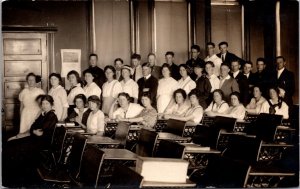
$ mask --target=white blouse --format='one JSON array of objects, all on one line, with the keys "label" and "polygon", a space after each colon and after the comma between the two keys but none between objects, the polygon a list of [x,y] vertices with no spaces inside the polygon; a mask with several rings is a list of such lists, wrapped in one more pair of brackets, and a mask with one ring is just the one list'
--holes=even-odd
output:
[{"label": "white blouse", "polygon": [[258,113],[259,115],[262,105],[266,100],[265,98],[261,96],[259,100],[257,102],[255,98],[252,98],[250,102],[246,107],[248,109],[253,109],[257,115]]},{"label": "white blouse", "polygon": [[134,103],[129,103],[129,106],[127,112],[122,108],[121,107],[119,108],[114,112],[113,111],[112,119],[116,119],[117,116],[120,116],[122,118],[133,118],[137,116],[141,113],[144,108],[138,104]]},{"label": "white blouse", "polygon": [[205,112],[209,112],[209,111],[217,113],[225,113],[229,108],[229,107],[228,103],[222,100],[221,104],[220,105],[219,107],[214,101],[210,103],[210,104],[205,110]]},{"label": "white blouse", "polygon": [[138,85],[133,79],[129,79],[125,84],[125,82],[123,79],[120,83],[122,87],[122,92],[128,93],[130,97],[137,99],[138,99]]},{"label": "white blouse", "polygon": [[90,85],[86,85],[83,89],[87,98],[93,95],[95,95],[99,97],[100,99],[101,95],[101,90],[98,85],[94,82],[93,81]]},{"label": "white blouse", "polygon": [[203,109],[199,104],[198,106],[189,108],[186,113],[185,116],[191,116],[192,114],[193,119],[191,120],[188,121],[193,121],[195,124],[199,124],[202,119],[203,115]]},{"label": "white blouse", "polygon": [[180,105],[182,106],[180,108],[179,105],[175,103],[170,107],[167,108],[164,113],[166,114],[179,115],[185,115],[185,114],[190,107],[190,103],[187,101],[185,101],[184,104]]},{"label": "white blouse", "polygon": [[110,82],[108,82],[108,81],[103,84],[102,89],[103,93],[102,96],[105,97],[110,97],[117,98],[120,92],[121,94],[122,90],[122,87],[119,81],[118,80],[114,80]]},{"label": "white blouse", "polygon": [[210,76],[207,75],[207,79],[208,78],[211,85],[212,86],[211,91],[212,93],[215,89],[219,89],[220,87],[220,81],[218,77],[214,74],[213,74]]},{"label": "white blouse", "polygon": [[64,88],[60,85],[59,85],[55,88],[53,88],[53,87],[49,90],[48,95],[52,96],[54,101],[54,105],[53,109],[55,110],[55,113],[59,121],[60,119],[61,121],[63,114],[62,116],[64,107],[65,108],[68,108],[69,106],[67,99],[67,94]]},{"label": "white blouse", "polygon": [[[289,118],[288,109],[288,105],[284,102],[282,102],[282,105],[280,109],[277,105],[275,108],[275,112],[276,110],[275,114],[278,115],[282,115],[283,117],[283,119],[287,119]],[[268,102],[269,101],[266,101],[262,104],[261,108],[260,113],[269,113],[269,110],[270,106]],[[272,100],[270,100],[271,104],[274,104]]]},{"label": "white blouse", "polygon": [[160,79],[158,83],[157,96],[157,107],[158,113],[163,113],[169,104],[173,97],[173,94],[176,89],[178,89],[178,83],[174,78],[170,77],[168,78],[164,78]]},{"label": "white blouse", "polygon": [[235,118],[239,120],[243,120],[245,116],[246,112],[245,107],[241,104],[239,104],[239,105],[235,107],[231,106],[229,108],[227,112],[227,116],[228,115],[231,117]]},{"label": "white blouse", "polygon": [[184,90],[185,90],[185,91],[188,95],[189,93],[192,89],[196,88],[196,84],[195,81],[193,81],[190,77],[189,75],[184,81],[182,77],[178,82],[179,89],[180,88]]},{"label": "white blouse", "polygon": [[85,92],[79,83],[72,89],[71,90],[67,97],[68,103],[70,105],[74,105],[74,99],[76,95],[81,94],[85,95]]},{"label": "white blouse", "polygon": [[220,58],[215,54],[214,55],[210,57],[208,55],[205,59],[205,62],[209,61],[213,62],[215,67],[214,68],[214,74],[217,76],[219,76],[221,64],[222,64],[222,59]]},{"label": "white blouse", "polygon": [[87,120],[87,132],[89,133],[96,134],[98,132],[103,132],[104,130],[104,115],[102,111],[100,110],[99,109],[96,113],[90,112],[90,113]]}]

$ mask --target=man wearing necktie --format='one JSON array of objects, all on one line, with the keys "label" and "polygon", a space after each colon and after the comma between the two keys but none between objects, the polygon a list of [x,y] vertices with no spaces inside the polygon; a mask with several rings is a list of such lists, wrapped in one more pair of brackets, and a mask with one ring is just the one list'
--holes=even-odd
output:
[{"label": "man wearing necktie", "polygon": [[230,65],[233,59],[234,60],[239,60],[242,68],[243,66],[245,61],[242,59],[236,56],[235,54],[228,52],[228,43],[225,41],[221,42],[220,42],[218,46],[219,46],[220,53],[217,54],[218,57],[221,58],[222,62],[228,64],[230,67]]}]

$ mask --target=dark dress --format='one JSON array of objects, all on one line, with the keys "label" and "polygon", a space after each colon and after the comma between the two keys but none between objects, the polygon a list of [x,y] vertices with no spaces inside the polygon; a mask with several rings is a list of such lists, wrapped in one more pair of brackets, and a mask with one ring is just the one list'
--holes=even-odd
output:
[{"label": "dark dress", "polygon": [[[81,123],[85,125],[86,127],[87,123],[87,120],[89,115],[91,111],[90,109],[87,109],[83,114]],[[70,111],[70,115],[69,113],[68,116],[66,120],[67,122],[71,120],[70,119],[77,117],[78,115],[75,110],[74,108]]]},{"label": "dark dress", "polygon": [[[55,111],[48,111],[45,115],[41,114],[35,121],[32,125],[30,131],[30,136],[19,139],[12,140],[3,145],[2,159],[2,180],[4,186],[24,186],[31,183],[36,176],[36,172],[37,166],[39,162],[39,152],[44,149],[48,149],[50,146],[54,129],[56,124],[58,120],[54,112]],[[36,136],[32,131],[37,129],[42,129],[44,133],[40,136]]]},{"label": "dark dress", "polygon": [[201,78],[196,79],[196,88],[198,91],[200,96],[199,103],[203,109],[206,109],[209,103],[210,92],[212,87],[208,78],[204,76],[200,77]]}]

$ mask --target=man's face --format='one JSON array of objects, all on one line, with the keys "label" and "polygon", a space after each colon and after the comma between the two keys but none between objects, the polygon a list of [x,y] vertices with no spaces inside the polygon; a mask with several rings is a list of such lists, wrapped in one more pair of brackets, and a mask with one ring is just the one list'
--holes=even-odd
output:
[{"label": "man's face", "polygon": [[285,67],[286,63],[282,58],[277,58],[276,61],[277,66],[277,70],[280,70]]},{"label": "man's face", "polygon": [[156,60],[154,55],[150,55],[148,58],[148,62],[152,65],[150,66],[154,66],[155,64],[155,62]]},{"label": "man's face", "polygon": [[240,66],[238,62],[232,62],[231,64],[231,68],[232,72],[235,72],[239,70],[240,68]]},{"label": "man's face", "polygon": [[200,52],[197,51],[197,49],[191,49],[191,55],[193,59],[197,59],[200,53]]},{"label": "man's face", "polygon": [[97,66],[97,57],[95,56],[91,56],[89,60],[89,62],[90,66],[94,67]]},{"label": "man's face", "polygon": [[227,66],[224,65],[220,67],[220,74],[222,77],[226,77],[228,74],[230,70],[229,69]]},{"label": "man's face", "polygon": [[147,75],[151,74],[151,68],[147,66],[143,66],[142,68],[142,72],[144,77],[149,76]]},{"label": "man's face", "polygon": [[246,63],[243,68],[244,75],[245,74],[247,74],[251,72],[252,70],[252,66],[253,65],[249,64]]},{"label": "man's face", "polygon": [[209,56],[210,54],[210,56],[214,54],[214,49],[213,45],[207,45],[207,52]]},{"label": "man's face", "polygon": [[137,67],[140,63],[141,62],[137,59],[133,59],[131,60],[132,62],[133,67]]},{"label": "man's face", "polygon": [[166,55],[165,57],[166,63],[168,63],[170,66],[173,62],[173,56],[171,55]]},{"label": "man's face", "polygon": [[260,72],[261,72],[265,69],[265,65],[263,61],[258,61],[256,65],[257,67],[257,71]]},{"label": "man's face", "polygon": [[117,71],[120,71],[123,65],[123,63],[122,62],[118,60],[118,61],[115,62],[115,67]]},{"label": "man's face", "polygon": [[222,54],[227,53],[227,49],[228,49],[227,45],[224,44],[220,46],[219,49],[221,53]]}]

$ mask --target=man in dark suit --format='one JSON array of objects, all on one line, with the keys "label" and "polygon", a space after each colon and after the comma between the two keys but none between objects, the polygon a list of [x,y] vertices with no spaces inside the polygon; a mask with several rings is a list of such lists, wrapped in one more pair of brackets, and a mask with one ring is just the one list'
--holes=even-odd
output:
[{"label": "man in dark suit", "polygon": [[249,86],[248,81],[246,77],[240,70],[241,66],[239,61],[238,59],[236,60],[232,60],[231,65],[231,71],[230,75],[236,80],[239,86],[240,94],[240,101],[245,105],[247,105],[250,99],[249,98]]},{"label": "man in dark suit", "polygon": [[[106,80],[105,75],[103,70],[97,66],[98,57],[97,54],[90,54],[89,57],[89,68],[83,71],[84,74],[86,70],[90,70],[90,71],[94,76],[95,74],[94,82],[101,88],[105,81]],[[84,75],[83,73],[82,75]]]},{"label": "man in dark suit", "polygon": [[245,63],[243,69],[243,74],[245,75],[249,85],[249,97],[252,97],[254,82],[254,76],[252,72],[252,65],[253,65],[251,61],[245,61]]},{"label": "man in dark suit", "polygon": [[273,77],[276,82],[276,84],[280,91],[280,96],[282,96],[284,100],[290,108],[293,106],[293,102],[292,97],[295,91],[295,83],[294,74],[286,69],[286,61],[284,57],[283,56],[280,56],[276,57],[276,71],[273,75]]},{"label": "man in dark suit", "polygon": [[235,55],[235,54],[228,52],[228,43],[225,41],[223,41],[218,44],[220,52],[220,53],[217,54],[218,57],[221,58],[222,62],[228,64],[230,67],[232,60],[239,60],[242,67],[244,64],[244,60],[243,60]]},{"label": "man in dark suit", "polygon": [[161,77],[161,67],[156,65],[156,55],[153,53],[149,53],[148,56],[148,63],[149,61],[151,68],[152,66],[152,73],[151,73],[155,78],[159,80]]},{"label": "man in dark suit", "polygon": [[171,69],[171,75],[175,80],[179,80],[181,77],[180,73],[179,72],[179,68],[174,62],[174,56],[175,56],[174,52],[170,51],[168,51],[167,53],[166,51],[165,57],[166,63],[168,63]]},{"label": "man in dark suit", "polygon": [[119,81],[123,80],[123,78],[121,74],[121,70],[123,65],[123,60],[120,58],[116,58],[114,61],[114,66],[116,70],[116,79]]},{"label": "man in dark suit", "polygon": [[156,99],[158,84],[158,80],[153,76],[151,74],[152,71],[150,63],[145,63],[142,65],[142,69],[143,77],[139,79],[137,83],[139,87],[139,92],[138,101],[141,105],[141,99],[142,95],[144,92],[148,92],[150,96],[152,104],[153,107],[156,108]]},{"label": "man in dark suit", "polygon": [[266,63],[264,58],[260,57],[261,58],[257,58],[256,62],[256,66],[257,72],[256,71],[253,75],[253,81],[255,86],[257,86],[261,87],[262,91],[262,93],[264,96],[268,96],[268,89],[270,85],[270,75],[268,70],[266,70]]},{"label": "man in dark suit", "polygon": [[196,74],[194,72],[194,68],[196,64],[202,64],[204,68],[205,64],[204,60],[199,57],[200,53],[200,47],[197,45],[192,45],[191,48],[191,59],[189,59],[186,63],[187,67],[188,65],[188,70],[190,74],[191,79],[195,80],[196,78]]}]

